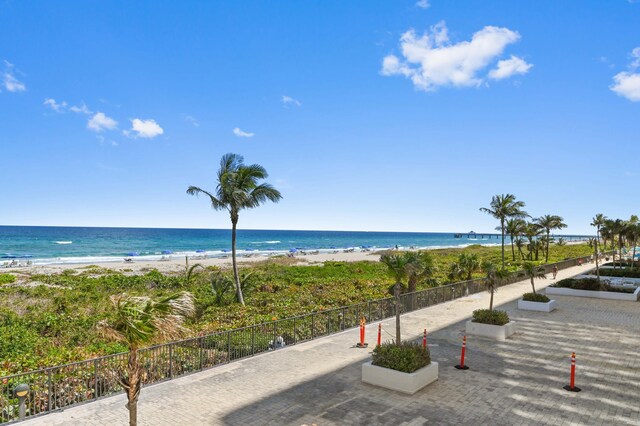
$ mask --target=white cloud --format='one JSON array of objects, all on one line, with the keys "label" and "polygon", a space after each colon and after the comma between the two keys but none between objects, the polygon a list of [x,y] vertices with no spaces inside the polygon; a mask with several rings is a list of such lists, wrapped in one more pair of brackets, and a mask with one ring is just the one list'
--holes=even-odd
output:
[{"label": "white cloud", "polygon": [[300,101],[298,101],[298,100],[286,95],[283,95],[281,99],[282,103],[285,105],[289,105],[300,106],[302,105]]},{"label": "white cloud", "polygon": [[63,101],[59,103],[54,100],[56,99],[49,98],[45,98],[43,104],[48,107],[54,111],[59,113],[64,112],[65,108],[67,107],[67,103]]},{"label": "white cloud", "polygon": [[430,7],[430,4],[429,0],[418,0],[415,5],[419,8],[424,9],[426,9]]},{"label": "white cloud", "polygon": [[69,108],[72,112],[76,113],[80,113],[88,115],[93,113],[92,112],[84,103],[82,105],[78,106],[72,106]]},{"label": "white cloud", "polygon": [[184,120],[189,123],[191,124],[195,127],[199,127],[200,125],[199,121],[194,117],[190,115],[183,115]]},{"label": "white cloud", "polygon": [[117,128],[117,121],[107,116],[101,112],[97,112],[94,116],[89,119],[87,123],[87,128],[98,133],[107,130],[112,130]]},{"label": "white cloud", "polygon": [[637,47],[633,49],[631,53],[631,58],[632,56],[633,60],[630,65],[633,69],[640,67],[640,47]]},{"label": "white cloud", "polygon": [[522,59],[513,55],[509,58],[511,59],[501,60],[498,62],[497,67],[489,72],[489,77],[493,79],[498,80],[510,77],[517,74],[521,74],[522,75],[527,73],[533,65],[528,63]]},{"label": "white cloud", "polygon": [[388,55],[383,60],[381,73],[386,76],[401,75],[411,79],[415,87],[421,90],[430,91],[434,90],[441,86],[468,87],[473,86],[480,86],[486,77],[478,75],[502,54],[507,45],[517,42],[521,38],[518,33],[507,28],[487,26],[472,35],[472,40],[455,43],[450,42],[447,26],[443,21],[430,28],[429,32],[419,35],[412,29],[402,35],[400,41],[402,60],[394,55]]},{"label": "white cloud", "polygon": [[631,101],[636,102],[640,101],[640,73],[626,72],[617,73],[613,78],[615,83],[609,88],[619,95],[624,97]]},{"label": "white cloud", "polygon": [[632,59],[631,63],[629,65],[630,71],[620,72],[613,77],[614,83],[609,89],[620,96],[624,97],[631,101],[636,102],[640,101],[640,73],[637,71],[640,66],[640,47],[636,47],[632,51],[630,55]]},{"label": "white cloud", "polygon": [[19,92],[26,91],[26,85],[22,82],[17,79],[14,74],[14,65],[6,60],[4,61],[5,67],[4,71],[0,72],[1,84],[7,91],[12,92]]},{"label": "white cloud", "polygon": [[153,138],[163,134],[164,132],[161,126],[157,124],[155,120],[149,119],[144,120],[136,118],[130,121],[132,122],[132,127],[130,131],[124,131],[124,134],[128,136],[133,133],[133,137],[149,138]]},{"label": "white cloud", "polygon": [[250,138],[254,136],[256,134],[254,133],[246,132],[241,130],[241,129],[237,127],[232,130],[235,136],[242,137]]}]

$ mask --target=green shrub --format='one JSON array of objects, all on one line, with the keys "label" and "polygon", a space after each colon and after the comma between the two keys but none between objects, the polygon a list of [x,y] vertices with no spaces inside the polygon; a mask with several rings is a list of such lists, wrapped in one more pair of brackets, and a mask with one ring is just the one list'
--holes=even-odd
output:
[{"label": "green shrub", "polygon": [[550,301],[550,299],[545,295],[537,293],[527,293],[523,294],[523,300],[526,301],[535,302],[546,303]]},{"label": "green shrub", "polygon": [[510,321],[508,314],[504,311],[496,310],[481,309],[473,311],[473,317],[472,321],[474,322],[501,326],[506,324]]},{"label": "green shrub", "polygon": [[14,275],[10,274],[2,273],[4,274],[0,274],[0,285],[5,284],[7,284],[15,282],[16,277]]},{"label": "green shrub", "polygon": [[430,353],[428,349],[423,349],[422,346],[414,343],[403,343],[399,346],[394,343],[387,342],[375,348],[372,357],[372,364],[378,366],[395,370],[407,373],[411,373],[430,364]]},{"label": "green shrub", "polygon": [[633,270],[624,268],[626,269],[600,269],[600,276],[616,277],[633,278],[640,278],[640,270],[638,269]]},{"label": "green shrub", "polygon": [[570,288],[571,289],[593,291],[603,291],[625,293],[633,293],[636,289],[632,287],[622,287],[609,285],[609,281],[605,280],[598,281],[598,278],[567,278],[552,285],[552,287]]},{"label": "green shrub", "polygon": [[596,278],[567,278],[559,281],[551,286],[553,287],[568,288],[572,289],[581,290],[598,291],[602,291],[603,289],[602,283]]}]

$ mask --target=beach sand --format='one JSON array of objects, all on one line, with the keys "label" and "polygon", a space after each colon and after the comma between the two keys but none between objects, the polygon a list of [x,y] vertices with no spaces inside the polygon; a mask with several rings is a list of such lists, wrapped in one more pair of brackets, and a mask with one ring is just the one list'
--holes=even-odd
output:
[{"label": "beach sand", "polygon": [[[163,273],[172,273],[185,272],[185,257],[173,255],[168,261],[150,260],[132,258],[132,262],[119,261],[113,262],[82,263],[72,264],[68,263],[62,264],[37,265],[28,267],[6,268],[2,272],[15,273],[40,274],[55,274],[70,269],[86,269],[89,265],[93,265],[125,273],[143,273],[152,269],[156,269]],[[327,261],[353,262],[358,261],[379,261],[380,252],[368,252],[362,251],[346,252],[340,251],[336,253],[296,254],[293,258],[268,256],[237,257],[239,266],[281,258],[296,260],[291,265],[306,265],[321,264]],[[189,265],[199,264],[203,266],[217,266],[229,269],[232,265],[231,255],[225,258],[210,258],[204,259],[189,257]]]}]

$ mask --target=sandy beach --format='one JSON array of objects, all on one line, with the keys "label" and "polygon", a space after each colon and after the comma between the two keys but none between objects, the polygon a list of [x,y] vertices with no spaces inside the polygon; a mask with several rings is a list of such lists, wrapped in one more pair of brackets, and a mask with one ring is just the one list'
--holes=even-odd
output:
[{"label": "sandy beach", "polygon": [[[3,268],[3,272],[38,274],[55,274],[70,269],[83,269],[93,265],[127,273],[143,273],[151,269],[156,269],[163,273],[173,273],[184,272],[185,266],[185,256],[167,256],[167,260],[152,260],[132,258],[131,262],[122,261],[87,263],[36,265],[27,267]],[[237,256],[239,266],[259,262],[263,262],[272,259],[291,259],[298,262],[292,262],[293,265],[306,265],[321,264],[327,261],[353,262],[358,261],[379,261],[380,252],[364,251],[356,251],[350,252],[338,251],[340,252],[309,254],[297,254],[293,257],[281,256],[271,256],[255,255],[250,257],[244,256]],[[232,262],[231,256],[223,258],[205,258],[189,256],[189,265],[199,264],[207,266],[231,267]]]}]

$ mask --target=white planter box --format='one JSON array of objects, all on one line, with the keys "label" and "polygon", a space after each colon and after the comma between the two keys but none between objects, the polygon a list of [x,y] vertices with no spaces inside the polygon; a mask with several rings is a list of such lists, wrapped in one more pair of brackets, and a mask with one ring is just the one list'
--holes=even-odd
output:
[{"label": "white planter box", "polygon": [[516,324],[513,320],[502,326],[466,321],[466,334],[480,336],[500,341],[503,341],[515,333],[516,329]]},{"label": "white planter box", "polygon": [[428,365],[412,373],[406,373],[374,365],[370,362],[362,364],[362,381],[366,383],[405,393],[412,394],[438,379],[438,363],[433,361]]},{"label": "white planter box", "polygon": [[548,295],[558,295],[582,297],[589,297],[594,298],[615,300],[636,301],[640,298],[640,287],[636,288],[635,293],[625,293],[601,291],[577,290],[568,288],[552,287],[547,287],[545,293]]},{"label": "white planter box", "polygon": [[547,312],[551,312],[557,308],[557,303],[555,300],[551,300],[545,303],[541,302],[524,301],[522,298],[518,302],[518,309],[525,310]]}]

